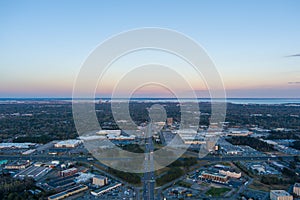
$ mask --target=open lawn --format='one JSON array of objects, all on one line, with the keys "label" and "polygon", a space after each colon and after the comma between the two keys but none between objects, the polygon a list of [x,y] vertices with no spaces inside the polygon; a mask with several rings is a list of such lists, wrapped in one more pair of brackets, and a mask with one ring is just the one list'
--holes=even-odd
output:
[{"label": "open lawn", "polygon": [[231,190],[228,188],[217,188],[213,187],[209,189],[206,193],[207,196],[211,196],[210,195],[213,197],[219,197],[226,193],[227,192]]},{"label": "open lawn", "polygon": [[289,186],[289,184],[284,184],[268,185],[264,184],[259,181],[260,180],[255,179],[251,185],[249,185],[249,188],[256,190],[259,190],[268,192],[272,189],[278,190],[280,189],[287,190]]}]

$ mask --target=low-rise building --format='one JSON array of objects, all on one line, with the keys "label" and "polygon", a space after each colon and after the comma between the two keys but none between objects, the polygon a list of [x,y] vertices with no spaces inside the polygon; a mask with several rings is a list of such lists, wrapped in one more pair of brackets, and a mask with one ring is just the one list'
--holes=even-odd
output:
[{"label": "low-rise building", "polygon": [[91,194],[97,196],[102,195],[102,194],[107,192],[111,190],[121,186],[123,184],[119,183],[113,183],[115,184],[111,184],[100,188],[94,191],[91,191]]},{"label": "low-rise building", "polygon": [[60,172],[60,175],[63,177],[70,176],[78,172],[77,168],[73,168],[75,167],[68,169],[67,169]]},{"label": "low-rise building", "polygon": [[230,169],[222,169],[218,171],[220,172],[218,173],[225,175],[227,175],[229,177],[239,179],[237,178],[241,178],[241,172],[237,172],[237,171]]},{"label": "low-rise building", "polygon": [[284,190],[271,190],[270,193],[270,199],[273,200],[293,200],[293,196],[289,194],[289,193]]},{"label": "low-rise building", "polygon": [[293,193],[297,195],[298,196],[300,196],[300,183],[295,183],[293,187]]},{"label": "low-rise building", "polygon": [[92,184],[99,186],[103,186],[107,184],[108,182],[108,178],[104,176],[103,176],[98,175],[94,176],[92,180]]},{"label": "low-rise building", "polygon": [[30,166],[30,162],[28,161],[15,161],[6,165],[5,166],[4,168],[7,169],[18,169],[16,170],[24,169],[29,166]]},{"label": "low-rise building", "polygon": [[228,182],[228,177],[229,176],[225,175],[215,172],[209,172],[203,171],[199,177],[202,179],[205,179],[210,180],[215,182],[226,183]]},{"label": "low-rise building", "polygon": [[40,167],[36,166],[33,165],[29,167],[25,169],[24,169],[15,175],[14,176],[15,178],[19,178],[22,179],[26,177],[30,177],[36,180],[47,174],[51,169],[51,168],[39,166]]},{"label": "low-rise building", "polygon": [[84,183],[90,181],[95,175],[90,173],[86,173],[80,172],[77,174],[80,175],[73,180],[77,183]]},{"label": "low-rise building", "polygon": [[117,136],[121,135],[121,130],[101,130],[96,133],[99,135],[113,135]]},{"label": "low-rise building", "polygon": [[240,147],[232,145],[223,145],[222,143],[221,148],[223,153],[229,155],[242,155],[243,153],[243,152]]},{"label": "low-rise building", "polygon": [[27,149],[31,148],[36,147],[36,143],[32,143],[26,142],[28,143],[0,143],[0,149],[6,149],[4,148],[9,149]]},{"label": "low-rise building", "polygon": [[230,129],[227,134],[227,136],[249,136],[249,135],[253,133],[247,130],[234,129]]},{"label": "low-rise building", "polygon": [[255,164],[251,166],[250,165],[250,169],[259,174],[265,174],[266,172],[265,166],[259,164]]},{"label": "low-rise building", "polygon": [[106,136],[108,137],[107,138],[110,140],[115,140],[126,141],[126,140],[130,141],[135,140],[136,137],[133,135],[127,136],[121,135],[117,136],[110,134]]},{"label": "low-rise building", "polygon": [[88,187],[84,185],[80,185],[76,186],[72,188],[59,193],[48,197],[48,200],[58,200],[66,198],[73,195],[77,194],[86,190],[88,190]]},{"label": "low-rise building", "polygon": [[21,153],[23,154],[21,155],[29,155],[36,151],[36,149],[30,149]]},{"label": "low-rise building", "polygon": [[81,140],[63,140],[65,141],[61,141],[55,144],[54,145],[55,148],[74,148],[80,145],[82,142]]},{"label": "low-rise building", "polygon": [[174,118],[171,117],[167,118],[166,122],[167,120],[167,125],[170,126],[173,124],[173,119]]}]

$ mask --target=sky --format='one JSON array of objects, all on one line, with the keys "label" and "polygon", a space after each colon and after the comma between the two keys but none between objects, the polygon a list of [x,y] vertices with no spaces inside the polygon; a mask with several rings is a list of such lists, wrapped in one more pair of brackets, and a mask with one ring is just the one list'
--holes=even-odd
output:
[{"label": "sky", "polygon": [[[146,27],[157,27],[171,29],[187,35],[203,47],[214,63],[222,78],[226,92],[227,97],[255,97],[300,98],[300,25],[300,1],[294,0],[253,0],[240,1],[236,0],[220,1],[210,0],[178,1],[174,0],[158,1],[93,1],[59,0],[27,1],[1,0],[0,5],[0,97],[71,97],[74,83],[83,63],[94,49],[109,37],[128,30]],[[111,80],[117,80],[120,73],[120,66],[129,70],[133,64],[129,61],[148,59],[147,52],[131,55],[131,58],[115,64],[115,68],[106,74],[103,85],[98,86],[96,94],[106,96],[111,93],[115,85]],[[188,71],[185,63],[169,55],[158,55],[150,52],[151,57],[176,68],[183,73]],[[191,73],[185,77],[191,82],[193,90],[202,92],[206,90],[203,80],[199,80]],[[139,96],[158,96],[164,94],[163,90],[151,86],[147,89],[141,90]],[[184,91],[179,85],[177,90]],[[147,76],[141,72],[140,77]],[[127,88],[122,85],[125,93]]]}]

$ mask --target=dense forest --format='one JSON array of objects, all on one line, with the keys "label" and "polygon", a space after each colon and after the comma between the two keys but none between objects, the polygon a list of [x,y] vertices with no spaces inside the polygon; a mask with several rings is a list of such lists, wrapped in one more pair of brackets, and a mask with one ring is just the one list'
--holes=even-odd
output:
[{"label": "dense forest", "polygon": [[45,199],[52,192],[48,193],[41,191],[37,194],[35,194],[33,190],[35,189],[35,182],[34,180],[30,178],[26,178],[23,180],[15,179],[8,175],[2,175],[0,179],[0,199],[11,200],[22,200]]}]

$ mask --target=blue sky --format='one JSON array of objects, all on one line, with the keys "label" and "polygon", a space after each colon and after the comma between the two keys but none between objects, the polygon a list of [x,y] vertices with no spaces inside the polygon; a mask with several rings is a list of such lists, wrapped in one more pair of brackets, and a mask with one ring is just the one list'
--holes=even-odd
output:
[{"label": "blue sky", "polygon": [[173,29],[191,37],[203,46],[214,62],[223,79],[228,97],[300,97],[300,65],[300,56],[289,56],[300,54],[300,28],[299,24],[300,16],[300,1],[283,0],[279,1],[170,1],[66,1],[36,1],[15,1],[1,0],[0,5],[0,67],[1,71],[0,88],[0,97],[67,97],[71,96],[73,84],[81,65],[93,49],[107,38],[120,32],[135,28],[148,27],[157,27]]}]

